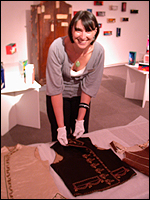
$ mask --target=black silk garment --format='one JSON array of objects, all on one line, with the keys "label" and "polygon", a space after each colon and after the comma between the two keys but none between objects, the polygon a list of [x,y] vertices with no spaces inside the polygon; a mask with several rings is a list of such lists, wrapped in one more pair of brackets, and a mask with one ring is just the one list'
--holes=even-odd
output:
[{"label": "black silk garment", "polygon": [[63,146],[57,141],[52,147],[59,155],[64,156],[62,160],[55,164],[51,164],[51,166],[64,182],[68,189],[69,189],[73,196],[83,195],[91,193],[98,191],[102,191],[111,188],[120,184],[128,180],[136,174],[129,166],[129,165],[122,161],[111,149],[107,149],[101,150],[92,144],[90,138],[81,138],[77,139],[68,139],[68,146]]}]

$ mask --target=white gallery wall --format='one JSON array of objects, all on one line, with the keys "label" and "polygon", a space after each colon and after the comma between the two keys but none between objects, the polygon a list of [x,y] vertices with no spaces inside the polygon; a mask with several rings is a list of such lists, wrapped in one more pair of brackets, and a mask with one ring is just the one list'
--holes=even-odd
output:
[{"label": "white gallery wall", "polygon": [[[102,28],[100,29],[100,33],[97,41],[102,44],[105,50],[105,67],[110,65],[124,63],[128,63],[129,51],[133,51],[137,52],[137,62],[140,58],[141,60],[140,56],[146,53],[146,49],[147,37],[149,34],[149,1],[104,1],[102,6],[98,5],[94,5],[94,1],[65,1],[72,6],[72,12],[82,10],[92,9],[92,12],[95,16],[97,11],[105,11],[105,17],[97,16],[96,17],[99,23],[102,23]],[[121,28],[121,36],[116,38],[116,27]],[[122,2],[126,2],[126,11],[122,13],[121,8]],[[112,31],[112,36],[104,36],[102,31]],[[109,10],[109,5],[114,5],[118,6],[118,10],[114,11],[115,10]],[[107,23],[107,18],[115,18],[117,22],[113,23]],[[134,9],[139,11],[138,14],[130,14],[130,9]],[[129,18],[129,22],[121,22],[120,19],[122,17]]]},{"label": "white gallery wall", "polygon": [[[6,63],[10,63],[19,62],[19,60],[26,59],[27,59],[27,46],[26,17],[26,10],[30,10],[30,5],[34,3],[31,1],[1,1],[1,62]],[[11,43],[16,43],[17,51],[17,52],[11,55],[6,55],[6,45],[10,44]]]},{"label": "white gallery wall", "polygon": [[[92,12],[95,16],[97,11],[105,11],[105,17],[96,16],[99,23],[102,23],[102,28],[100,29],[100,33],[97,39],[98,42],[102,44],[105,50],[105,67],[110,66],[127,63],[128,61],[129,51],[133,51],[137,52],[136,61],[140,60],[142,55],[146,52],[146,48],[147,38],[149,34],[149,1],[126,1],[126,11],[124,12],[121,11],[121,5],[123,1],[103,1],[103,6],[94,5],[94,1],[65,1],[72,6],[72,17],[74,11],[92,9]],[[30,39],[29,37],[31,32],[30,21],[30,5],[37,4],[41,1],[1,1],[1,62],[8,63],[19,62],[19,60],[23,60],[28,59],[30,63]],[[11,55],[6,55],[6,46],[10,43],[16,43],[17,48],[17,52]],[[121,28],[121,37],[116,37],[116,28]],[[115,18],[117,22],[113,23],[107,23],[107,18]],[[108,36],[103,36],[103,31],[112,31],[112,35]],[[130,14],[130,9],[135,9],[139,11],[138,14]],[[118,6],[118,10],[109,10],[110,5]],[[121,22],[120,19],[122,17],[129,18],[129,22]]]}]

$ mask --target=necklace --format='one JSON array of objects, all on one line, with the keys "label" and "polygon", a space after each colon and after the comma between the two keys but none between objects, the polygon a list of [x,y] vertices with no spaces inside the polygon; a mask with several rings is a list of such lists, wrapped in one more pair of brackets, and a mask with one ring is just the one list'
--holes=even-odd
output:
[{"label": "necklace", "polygon": [[80,66],[80,62],[78,61],[75,63],[76,67],[79,67]]},{"label": "necklace", "polygon": [[[87,50],[84,50],[80,56],[81,57],[83,57],[88,54],[92,51],[93,51],[93,46],[91,47]],[[81,64],[79,60],[77,60],[75,64],[76,67],[80,67]],[[75,50],[75,49],[74,48],[74,50]]]}]

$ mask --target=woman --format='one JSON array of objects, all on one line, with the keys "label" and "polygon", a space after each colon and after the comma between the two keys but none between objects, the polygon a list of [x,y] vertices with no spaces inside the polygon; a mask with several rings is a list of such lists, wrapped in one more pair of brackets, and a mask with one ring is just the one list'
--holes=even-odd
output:
[{"label": "woman", "polygon": [[65,146],[69,143],[67,139],[73,135],[77,139],[82,136],[82,134],[88,132],[88,127],[90,108],[90,104],[91,98],[96,96],[101,82],[103,72],[104,64],[104,49],[99,43],[95,41],[99,33],[99,26],[95,16],[91,12],[85,11],[78,11],[71,21],[68,28],[68,36],[60,37],[54,40],[49,49],[47,61],[46,74],[46,100],[48,117],[51,125],[52,137],[52,141],[58,140],[60,144]]}]

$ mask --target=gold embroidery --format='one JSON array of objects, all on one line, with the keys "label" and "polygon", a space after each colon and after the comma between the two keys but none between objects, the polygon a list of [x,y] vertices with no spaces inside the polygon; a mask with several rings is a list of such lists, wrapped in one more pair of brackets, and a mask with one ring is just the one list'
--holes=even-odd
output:
[{"label": "gold embroidery", "polygon": [[129,169],[126,168],[122,166],[123,167],[121,167],[117,169],[112,171],[112,172],[116,177],[117,178],[121,178],[121,176],[124,176],[128,171],[129,173]]},{"label": "gold embroidery", "polygon": [[88,149],[85,145],[84,147],[84,142],[74,139],[69,139],[69,146],[74,146],[84,148],[86,152],[82,156],[86,161],[86,162],[90,164],[91,167],[95,169],[95,172],[99,174],[100,175],[89,178],[73,183],[74,189],[76,193],[78,190],[82,190],[87,188],[91,188],[94,185],[96,185],[100,183],[103,184],[108,184],[106,185],[111,186],[112,182],[116,182],[113,184],[119,184],[121,176],[125,175],[129,170],[124,167],[122,167],[111,172],[98,156],[96,155],[94,151],[89,148]]},{"label": "gold embroidery", "polygon": [[77,193],[78,190],[84,190],[82,189],[90,188],[94,185],[96,185],[100,183],[101,179],[100,180],[99,176],[93,176],[95,177],[84,179],[84,180],[73,183],[74,189]]},{"label": "gold embroidery", "polygon": [[92,163],[93,160],[94,162],[95,158],[89,158],[85,160],[89,163]]},{"label": "gold embroidery", "polygon": [[96,168],[95,171],[100,174],[101,174],[102,171],[104,171],[104,169],[98,168]]},{"label": "gold embroidery", "polygon": [[9,150],[13,150],[12,151],[8,153],[8,154],[4,156],[4,166],[5,174],[6,182],[6,186],[7,190],[8,198],[13,198],[13,192],[11,179],[10,168],[10,157],[14,152],[18,151],[17,149],[13,148]]}]

